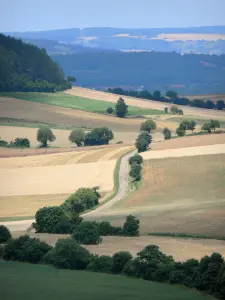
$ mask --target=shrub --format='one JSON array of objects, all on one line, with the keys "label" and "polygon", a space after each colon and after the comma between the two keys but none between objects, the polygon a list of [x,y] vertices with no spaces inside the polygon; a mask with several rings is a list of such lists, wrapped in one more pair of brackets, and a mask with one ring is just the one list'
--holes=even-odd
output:
[{"label": "shrub", "polygon": [[29,139],[25,138],[16,138],[14,142],[13,141],[13,146],[15,147],[24,148],[28,148],[30,147],[30,143]]},{"label": "shrub", "polygon": [[170,129],[166,128],[163,129],[164,139],[166,140],[171,139],[171,133]]},{"label": "shrub", "polygon": [[118,274],[122,272],[125,266],[128,262],[128,261],[132,260],[132,255],[127,251],[121,251],[116,253],[115,253],[112,258],[112,272],[116,274]]},{"label": "shrub", "polygon": [[59,239],[56,244],[54,249],[50,256],[50,261],[53,261],[54,265],[55,266],[59,268],[66,269],[73,269],[82,270],[86,269],[91,260],[91,255],[89,251],[80,245],[74,240],[70,238],[66,238],[68,239]]},{"label": "shrub", "polygon": [[113,226],[107,221],[103,221],[98,224],[98,229],[100,236],[108,236],[112,235],[113,231]]},{"label": "shrub", "polygon": [[123,118],[127,115],[128,111],[128,104],[127,106],[123,98],[119,98],[119,99],[116,104],[115,109],[116,116],[121,117],[119,118]]},{"label": "shrub", "polygon": [[185,136],[185,130],[184,130],[179,127],[179,128],[176,129],[176,132],[177,136],[181,137]]},{"label": "shrub", "polygon": [[0,137],[0,147],[7,147],[8,146],[8,142],[4,140],[3,141]]},{"label": "shrub", "polygon": [[123,141],[119,141],[117,142],[115,143],[117,144],[123,144]]},{"label": "shrub", "polygon": [[109,128],[105,127],[101,127],[99,128],[95,128],[86,134],[84,141],[84,145],[86,146],[103,145],[109,144],[109,141],[113,139],[114,137],[113,133],[112,132]]},{"label": "shrub", "polygon": [[143,159],[141,155],[135,154],[137,155],[135,155],[131,157],[130,156],[129,163],[131,166],[133,163],[142,164],[143,163]]},{"label": "shrub", "polygon": [[54,206],[52,207],[45,207],[38,210],[35,215],[35,221],[36,221],[33,225],[34,229],[35,227],[36,232],[47,233],[60,233],[65,234],[72,233],[73,230],[76,225],[80,223],[82,219],[78,215],[74,215],[72,219],[68,215],[67,216],[62,208],[63,207]]},{"label": "shrub", "polygon": [[114,108],[110,107],[109,106],[106,110],[106,113],[109,114],[113,114],[114,112]]},{"label": "shrub", "polygon": [[4,252],[3,259],[8,261],[8,260],[25,262],[34,263],[39,263],[47,252],[53,248],[47,244],[48,243],[42,242],[38,239],[34,238],[31,238],[27,235],[20,237],[16,239],[10,239],[7,243],[4,249]]},{"label": "shrub", "polygon": [[129,176],[132,177],[133,181],[140,181],[141,179],[141,172],[142,168],[141,165],[137,164],[138,163],[134,163],[131,165],[131,169],[129,173]]},{"label": "shrub", "polygon": [[85,137],[85,131],[82,129],[78,129],[73,131],[72,131],[69,136],[69,141],[72,143],[74,143],[79,147],[83,145]]},{"label": "shrub", "polygon": [[62,208],[66,214],[72,216],[74,213],[79,214],[86,210],[86,206],[85,202],[78,197],[77,197],[76,193],[74,193],[62,204],[61,205]]},{"label": "shrub", "polygon": [[37,132],[37,141],[41,143],[41,147],[46,147],[48,146],[48,142],[52,142],[55,141],[56,138],[51,129],[48,127],[42,126],[44,127],[39,128]]},{"label": "shrub", "polygon": [[99,204],[99,199],[101,195],[100,194],[98,191],[98,187],[93,187],[95,188],[79,188],[75,193],[70,196],[67,200],[71,200],[75,197],[78,198],[84,203],[85,209],[89,209]]},{"label": "shrub", "polygon": [[80,243],[87,245],[92,244],[97,244],[101,243],[102,239],[100,236],[98,228],[98,225],[94,222],[85,221],[83,222],[82,222],[77,226],[73,232],[73,236],[72,234],[73,239]]},{"label": "shrub", "polygon": [[107,273],[111,273],[112,265],[112,257],[104,255],[100,256],[97,255],[93,257],[87,268],[89,270],[95,272]]},{"label": "shrub", "polygon": [[145,131],[149,133],[156,129],[156,123],[152,120],[146,120],[145,122],[141,124],[140,131]]},{"label": "shrub", "polygon": [[130,215],[126,217],[126,220],[123,226],[123,235],[128,236],[139,236],[139,226],[140,222],[138,218],[134,216]]},{"label": "shrub", "polygon": [[11,237],[11,234],[8,228],[3,225],[0,225],[0,244],[7,242]]}]

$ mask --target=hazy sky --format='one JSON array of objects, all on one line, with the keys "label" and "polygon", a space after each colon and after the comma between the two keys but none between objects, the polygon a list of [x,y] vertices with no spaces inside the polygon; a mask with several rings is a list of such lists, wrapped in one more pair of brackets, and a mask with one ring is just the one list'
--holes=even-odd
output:
[{"label": "hazy sky", "polygon": [[0,31],[31,31],[67,28],[99,27],[104,26],[128,28],[177,27],[212,25],[225,25],[225,0],[0,0]]}]

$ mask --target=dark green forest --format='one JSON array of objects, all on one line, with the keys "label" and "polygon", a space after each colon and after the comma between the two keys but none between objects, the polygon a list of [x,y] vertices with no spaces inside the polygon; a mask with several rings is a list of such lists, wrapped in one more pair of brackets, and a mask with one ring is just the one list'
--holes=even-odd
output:
[{"label": "dark green forest", "polygon": [[0,34],[0,92],[24,91],[47,92],[54,92],[54,91],[67,89],[71,87],[71,83],[65,79],[64,73],[60,67],[47,54],[45,49],[40,49],[36,46],[27,44],[20,40]]},{"label": "dark green forest", "polygon": [[60,55],[54,56],[54,58],[67,75],[71,75],[76,76],[78,85],[88,87],[103,89],[107,88],[120,87],[124,89],[135,89],[141,86],[148,90],[157,90],[166,91],[170,89],[175,89],[180,95],[189,94],[205,94],[209,93],[214,94],[225,92],[225,55],[215,56],[217,55],[206,55],[186,54],[182,55],[174,52],[170,53],[156,52],[127,53],[119,52],[102,52],[96,53],[80,53],[69,55]]}]

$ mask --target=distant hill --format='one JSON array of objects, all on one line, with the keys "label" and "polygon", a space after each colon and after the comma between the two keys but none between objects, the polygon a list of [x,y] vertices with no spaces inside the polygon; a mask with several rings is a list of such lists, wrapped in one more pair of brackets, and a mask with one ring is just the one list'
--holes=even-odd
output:
[{"label": "distant hill", "polygon": [[141,88],[151,91],[158,90],[165,91],[170,89],[174,90],[183,95],[200,94],[221,94],[225,93],[225,55],[218,56],[214,55],[205,55],[187,54],[183,55],[176,53],[151,52],[131,53],[114,52],[110,53],[103,52],[101,53],[79,53],[71,55],[60,55],[54,56],[54,58],[67,75],[76,76],[78,85],[85,87],[90,87],[100,89],[105,89],[113,87],[120,87],[124,89],[134,89]]},{"label": "distant hill", "polygon": [[0,34],[0,91],[48,91],[61,90],[69,88],[71,84],[65,79],[64,73],[56,63],[49,56],[44,49],[40,49],[33,45],[29,45],[17,39]]},{"label": "distant hill", "polygon": [[153,51],[170,52],[175,51],[181,53],[193,53],[216,54],[221,54],[225,53],[225,26],[207,26],[203,27],[175,28],[159,28],[129,29],[105,27],[97,27],[80,29],[78,28],[54,30],[34,32],[9,32],[6,34],[24,39],[53,40],[63,44],[74,45],[81,45],[85,47],[98,48],[123,51]]}]

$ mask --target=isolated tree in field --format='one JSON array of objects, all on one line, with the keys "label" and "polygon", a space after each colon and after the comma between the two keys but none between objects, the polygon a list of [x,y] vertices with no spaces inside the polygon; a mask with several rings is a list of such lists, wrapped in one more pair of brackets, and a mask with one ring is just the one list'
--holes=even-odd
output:
[{"label": "isolated tree in field", "polygon": [[128,104],[127,106],[123,98],[119,98],[119,99],[116,104],[115,109],[116,115],[121,118],[123,118],[127,115],[128,111]]},{"label": "isolated tree in field", "polygon": [[86,134],[84,142],[85,146],[103,145],[107,145],[111,139],[112,140],[114,137],[114,136],[112,132],[109,128],[105,127],[101,127],[99,128],[95,128]]},{"label": "isolated tree in field", "polygon": [[69,139],[71,143],[74,143],[79,147],[83,145],[85,137],[85,131],[82,129],[78,129],[73,131],[72,131],[69,136]]},{"label": "isolated tree in field", "polygon": [[141,124],[140,131],[145,131],[149,133],[156,129],[156,123],[152,120],[146,120],[145,122]]},{"label": "isolated tree in field", "polygon": [[48,142],[52,142],[55,141],[56,138],[52,131],[49,127],[42,127],[38,129],[37,134],[37,141],[41,143],[41,147],[46,147],[48,146]]},{"label": "isolated tree in field", "polygon": [[166,128],[164,128],[163,131],[164,139],[166,140],[171,139],[171,133],[170,129]]},{"label": "isolated tree in field", "polygon": [[170,98],[171,100],[175,98],[177,98],[178,95],[177,92],[170,90],[169,89],[166,93],[166,96]]},{"label": "isolated tree in field", "polygon": [[217,120],[212,120],[211,118],[210,122],[210,126],[215,133],[215,130],[218,128],[220,128],[220,122]]},{"label": "isolated tree in field", "polygon": [[113,114],[114,112],[114,108],[113,107],[109,107],[106,109],[106,113],[109,114]]},{"label": "isolated tree in field", "polygon": [[182,137],[185,135],[185,130],[181,129],[183,128],[178,127],[176,130],[176,132],[177,136]]}]

